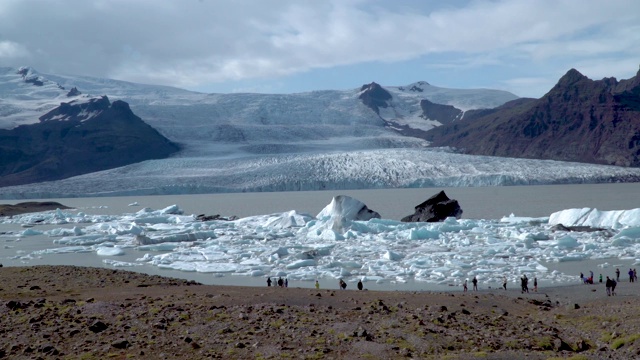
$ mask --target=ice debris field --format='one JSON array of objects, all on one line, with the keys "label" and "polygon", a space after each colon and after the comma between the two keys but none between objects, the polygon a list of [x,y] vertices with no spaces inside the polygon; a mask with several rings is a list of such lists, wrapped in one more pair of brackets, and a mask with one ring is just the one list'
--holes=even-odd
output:
[{"label": "ice debris field", "polygon": [[[20,230],[1,233],[5,243],[2,258],[16,260],[27,266],[33,260],[57,254],[91,253],[109,266],[124,268],[150,266],[187,272],[209,273],[213,276],[286,277],[290,280],[307,281],[342,278],[349,282],[400,283],[410,281],[438,284],[459,285],[466,279],[476,276],[481,284],[500,286],[504,275],[514,284],[524,274],[550,285],[576,282],[577,275],[553,271],[543,264],[593,259],[626,260],[635,265],[640,257],[640,209],[605,211],[588,208],[562,210],[547,217],[537,218],[510,216],[492,220],[447,218],[444,222],[434,223],[418,222],[412,223],[376,218],[361,221],[358,217],[364,205],[359,200],[343,196],[335,198],[316,216],[295,211],[248,217],[232,220],[202,221],[194,215],[184,215],[178,204],[157,210],[145,208],[133,213],[118,215],[90,215],[80,212],[59,210],[0,218],[0,224],[11,225]],[[51,243],[44,249],[28,252],[18,243],[29,241],[30,237],[51,238]],[[144,254],[129,261],[122,260],[128,252]],[[567,227],[589,227],[588,231],[570,231]],[[608,262],[603,260],[602,267],[607,267]]]}]

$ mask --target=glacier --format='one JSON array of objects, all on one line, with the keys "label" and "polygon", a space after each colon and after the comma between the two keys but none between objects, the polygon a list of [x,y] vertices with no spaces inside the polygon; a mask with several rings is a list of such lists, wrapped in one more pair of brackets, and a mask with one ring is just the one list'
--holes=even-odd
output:
[{"label": "glacier", "polygon": [[[422,139],[400,135],[393,129],[397,124],[424,130],[440,125],[436,120],[421,118],[420,101],[424,99],[457,107],[464,110],[495,107],[516,97],[508,92],[483,89],[447,89],[420,82],[404,86],[383,87],[393,96],[378,115],[359,100],[361,89],[327,90],[296,94],[205,94],[169,87],[79,76],[41,74],[30,68],[0,68],[0,128],[9,128],[37,121],[38,116],[63,102],[82,101],[88,97],[104,95],[128,102],[135,113],[172,141],[180,144],[184,150],[169,158],[144,162],[56,181],[1,188],[0,199],[33,199],[106,196],[195,194],[212,193],[447,187],[640,182],[640,169],[542,160],[498,158],[465,155],[448,148],[432,148]],[[37,79],[43,84],[39,87],[25,82],[23,76]],[[83,94],[67,96],[70,87],[77,87]]]}]

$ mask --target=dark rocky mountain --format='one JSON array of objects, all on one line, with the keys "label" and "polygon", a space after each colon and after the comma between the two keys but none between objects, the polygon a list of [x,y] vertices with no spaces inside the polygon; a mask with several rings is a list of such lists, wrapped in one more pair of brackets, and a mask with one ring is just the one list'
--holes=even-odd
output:
[{"label": "dark rocky mountain", "polygon": [[376,114],[379,114],[379,108],[386,108],[388,105],[388,101],[392,99],[392,95],[378,84],[373,82],[362,86],[360,90],[362,92],[359,97],[365,105],[372,109]]},{"label": "dark rocky mountain", "polygon": [[111,103],[107,97],[103,97],[64,103],[39,118],[40,123],[19,126],[10,130],[0,129],[0,187],[61,179],[78,175],[122,166],[146,160],[165,158],[179,150],[179,146],[171,142],[131,112],[128,104],[122,101],[115,101]]},{"label": "dark rocky mountain", "polygon": [[425,99],[420,101],[420,106],[423,112],[422,117],[426,119],[436,120],[443,124],[447,124],[460,119],[463,115],[463,111],[450,105],[437,104]]},{"label": "dark rocky mountain", "polygon": [[618,81],[614,77],[594,81],[571,68],[546,95],[539,99],[517,99],[494,109],[469,112],[462,121],[451,123],[428,131],[426,137],[435,146],[451,146],[470,154],[496,156],[561,160],[635,167],[640,166],[640,70],[634,78]]}]

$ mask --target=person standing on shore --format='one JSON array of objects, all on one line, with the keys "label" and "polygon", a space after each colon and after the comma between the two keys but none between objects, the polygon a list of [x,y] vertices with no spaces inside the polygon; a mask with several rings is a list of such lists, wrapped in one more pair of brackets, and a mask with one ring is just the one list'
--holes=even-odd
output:
[{"label": "person standing on shore", "polygon": [[537,292],[538,290],[538,284],[537,277],[534,277],[534,292]]},{"label": "person standing on shore", "polygon": [[586,283],[584,277],[584,275],[581,271],[580,275],[580,279],[583,284],[584,284]]},{"label": "person standing on shore", "polygon": [[607,275],[606,280],[606,282],[605,283],[607,296],[611,296],[611,290],[612,284],[610,279]]},{"label": "person standing on shore", "polygon": [[463,284],[463,292],[467,292],[468,288],[467,284],[467,280],[466,278]]},{"label": "person standing on shore", "polygon": [[475,275],[474,278],[472,280],[473,286],[473,290],[475,291],[479,290],[478,289],[477,285],[478,281]]},{"label": "person standing on shore", "polygon": [[283,285],[284,283],[282,278],[280,276],[277,282],[277,283],[279,287],[283,287]]},{"label": "person standing on shore", "polygon": [[341,279],[340,278],[339,285],[340,289],[345,290],[347,286],[346,282],[345,282]]},{"label": "person standing on shore", "polygon": [[615,290],[617,283],[616,281],[612,279],[611,282],[612,282],[611,287],[611,295],[614,296],[615,296]]},{"label": "person standing on shore", "polygon": [[507,290],[507,278],[505,275],[503,278],[503,289],[506,290]]},{"label": "person standing on shore", "polygon": [[315,288],[318,289],[320,288],[320,285],[317,279],[315,282]]},{"label": "person standing on shore", "polygon": [[599,274],[599,282],[602,283],[603,282],[603,278],[602,274]]},{"label": "person standing on shore", "polygon": [[267,286],[270,287],[271,287],[272,281],[270,277],[268,277],[267,282]]},{"label": "person standing on shore", "polygon": [[634,273],[633,269],[630,268],[628,273],[629,277],[629,281],[632,282],[634,282]]},{"label": "person standing on shore", "polygon": [[616,268],[616,281],[619,282],[620,272],[619,268]]},{"label": "person standing on shore", "polygon": [[283,286],[288,288],[288,278],[285,278],[284,284],[285,285]]},{"label": "person standing on shore", "polygon": [[358,291],[359,290],[363,290],[363,284],[361,279],[360,279],[357,284]]}]

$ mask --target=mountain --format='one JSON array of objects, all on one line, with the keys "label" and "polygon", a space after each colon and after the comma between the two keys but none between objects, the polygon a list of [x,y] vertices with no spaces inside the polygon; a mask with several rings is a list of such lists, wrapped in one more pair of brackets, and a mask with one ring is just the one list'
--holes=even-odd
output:
[{"label": "mountain", "polygon": [[[132,111],[172,141],[185,145],[186,151],[193,149],[197,152],[217,142],[226,154],[230,145],[238,152],[255,153],[255,145],[259,145],[258,154],[266,147],[278,149],[284,144],[295,144],[287,148],[308,149],[309,142],[322,142],[328,139],[342,138],[361,148],[368,148],[374,143],[380,143],[384,148],[388,142],[421,142],[415,139],[401,139],[395,127],[406,127],[427,130],[442,123],[436,114],[425,114],[420,103],[425,99],[434,103],[453,106],[463,111],[497,106],[518,97],[508,92],[484,89],[444,89],[421,82],[399,87],[383,87],[374,83],[349,90],[327,90],[293,94],[204,94],[163,86],[137,84],[121,81],[80,76],[41,74],[30,68],[0,68],[0,128],[6,128],[25,123],[39,110],[46,110],[58,105],[61,98],[66,98],[69,89],[75,88],[83,94],[94,96],[108,95],[110,99],[123,100],[130,104]],[[388,95],[380,105],[384,109],[377,111],[366,101],[375,86]],[[17,72],[21,71],[40,80],[44,85],[39,87],[25,82]],[[318,150],[316,144],[312,144],[312,151]]]},{"label": "mountain", "polygon": [[[116,80],[67,75],[41,74],[30,68],[0,68],[0,127],[9,130],[27,124],[39,123],[39,117],[65,103],[80,103],[106,95],[116,104],[119,100],[128,103],[131,111],[172,143],[179,144],[180,150],[166,158],[148,160],[53,181],[3,187],[0,196],[5,199],[127,195],[190,194],[222,192],[276,191],[420,187],[477,186],[618,182],[640,181],[640,169],[549,161],[462,155],[447,148],[429,148],[429,142],[410,134],[424,135],[429,129],[460,123],[469,117],[493,112],[496,106],[516,107],[529,101],[503,91],[483,89],[445,89],[422,82],[396,87],[371,83],[349,90],[326,90],[295,94],[204,94],[170,87],[130,83]],[[52,114],[44,119],[55,120],[57,115]]]},{"label": "mountain", "polygon": [[[60,105],[38,118],[40,123],[18,126],[11,129],[0,129],[0,186],[6,186],[56,180],[97,171],[118,167],[147,160],[166,157],[179,150],[178,146],[172,143],[132,113],[127,103],[117,100],[112,103],[104,96],[99,98],[76,99]],[[45,85],[37,80],[36,87]]]},{"label": "mountain", "polygon": [[471,112],[463,120],[430,130],[425,138],[431,141],[433,146],[449,146],[457,148],[468,154],[526,158],[549,159],[636,167],[640,166],[640,71],[632,79],[617,81],[614,77],[593,81],[574,69],[570,69],[549,92],[539,99],[518,99],[492,110]]}]

